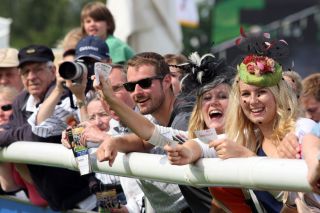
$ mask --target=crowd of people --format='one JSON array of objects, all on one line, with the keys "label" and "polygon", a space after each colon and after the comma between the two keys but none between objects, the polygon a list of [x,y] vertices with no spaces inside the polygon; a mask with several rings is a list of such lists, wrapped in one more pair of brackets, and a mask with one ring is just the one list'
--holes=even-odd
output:
[{"label": "crowd of people", "polygon": [[[228,65],[224,59],[219,59],[210,53],[200,56],[196,51],[188,57],[170,53],[163,55],[153,52],[135,53],[128,45],[114,36],[115,24],[111,13],[103,3],[91,2],[83,7],[80,20],[81,26],[70,31],[63,41],[63,62],[55,63],[55,55],[49,47],[39,44],[29,45],[19,50],[12,48],[0,48],[0,146],[5,147],[17,141],[34,141],[46,143],[57,143],[74,150],[73,132],[81,130],[78,142],[100,161],[108,161],[111,167],[118,153],[144,152],[168,156],[170,163],[174,165],[192,164],[201,158],[244,158],[256,156],[305,160],[308,170],[307,179],[313,192],[303,193],[280,191],[268,191],[222,187],[197,188],[189,186],[96,173],[81,174],[77,171],[45,166],[7,163],[0,163],[0,181],[2,193],[20,196],[22,191],[32,204],[61,211],[77,208],[86,211],[131,213],[148,212],[166,213],[179,212],[320,212],[320,73],[315,73],[303,79],[294,70],[283,70],[281,60],[286,57],[290,46],[283,40],[272,39],[264,34],[246,35],[237,40],[240,60],[236,68]],[[106,79],[104,75],[95,75],[96,63],[108,64],[111,70]],[[218,134],[218,139],[204,141],[199,135],[205,132]]]}]

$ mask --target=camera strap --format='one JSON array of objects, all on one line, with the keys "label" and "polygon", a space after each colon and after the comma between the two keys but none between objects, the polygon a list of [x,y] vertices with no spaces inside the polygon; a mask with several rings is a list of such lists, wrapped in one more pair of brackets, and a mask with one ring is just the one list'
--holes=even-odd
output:
[{"label": "camera strap", "polygon": [[77,109],[77,107],[76,107],[73,99],[73,95],[71,91],[69,90],[68,89],[68,94],[70,102],[70,105],[72,109]]}]

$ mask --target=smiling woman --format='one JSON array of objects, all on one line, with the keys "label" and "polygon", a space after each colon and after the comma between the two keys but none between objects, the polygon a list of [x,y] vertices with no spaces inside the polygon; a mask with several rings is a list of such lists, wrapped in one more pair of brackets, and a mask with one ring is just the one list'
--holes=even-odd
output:
[{"label": "smiling woman", "polygon": [[[238,74],[233,85],[230,97],[230,102],[234,103],[229,108],[227,113],[225,130],[228,138],[233,140],[260,156],[277,157],[282,157],[278,147],[283,146],[286,135],[291,132],[295,133],[294,140],[299,140],[302,136],[310,131],[314,123],[310,120],[302,118],[297,118],[300,114],[296,96],[282,77],[282,68],[277,61],[288,54],[288,46],[286,42],[282,40],[272,40],[267,36],[263,35],[259,36],[249,36],[243,35],[244,42],[240,44],[244,49],[249,50],[249,53],[244,59],[238,67]],[[282,192],[253,191],[255,195],[262,206],[267,212],[280,212],[283,207]]]}]

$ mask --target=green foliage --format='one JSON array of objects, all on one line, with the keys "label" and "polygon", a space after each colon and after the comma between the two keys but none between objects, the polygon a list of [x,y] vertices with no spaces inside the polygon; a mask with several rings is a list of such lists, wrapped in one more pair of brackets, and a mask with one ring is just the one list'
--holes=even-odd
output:
[{"label": "green foliage", "polygon": [[0,16],[12,19],[10,39],[10,45],[16,48],[20,48],[33,43],[42,44],[52,47],[56,46],[58,40],[63,38],[66,33],[71,29],[80,25],[80,12],[83,5],[91,0],[16,0],[1,0],[0,12]]}]

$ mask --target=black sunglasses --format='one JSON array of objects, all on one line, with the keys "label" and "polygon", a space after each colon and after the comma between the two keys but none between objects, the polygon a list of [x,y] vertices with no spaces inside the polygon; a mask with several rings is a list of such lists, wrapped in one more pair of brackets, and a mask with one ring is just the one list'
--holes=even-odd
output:
[{"label": "black sunglasses", "polygon": [[2,111],[8,111],[12,109],[12,104],[8,104],[1,106]]},{"label": "black sunglasses", "polygon": [[163,77],[159,76],[153,76],[155,77],[151,77],[139,80],[140,81],[132,82],[128,82],[123,84],[124,88],[129,92],[133,92],[134,91],[137,84],[142,88],[145,89],[149,88],[152,84],[152,81],[155,79],[163,79]]}]

